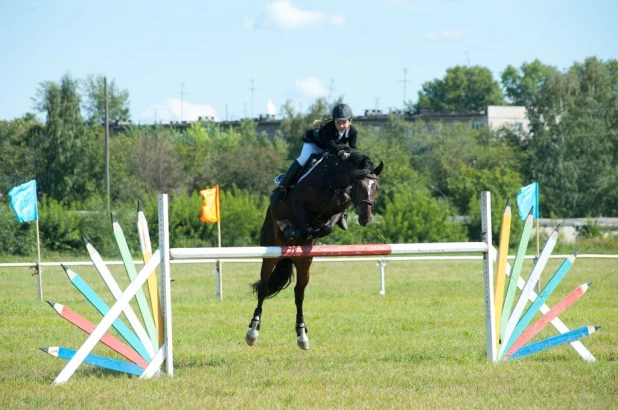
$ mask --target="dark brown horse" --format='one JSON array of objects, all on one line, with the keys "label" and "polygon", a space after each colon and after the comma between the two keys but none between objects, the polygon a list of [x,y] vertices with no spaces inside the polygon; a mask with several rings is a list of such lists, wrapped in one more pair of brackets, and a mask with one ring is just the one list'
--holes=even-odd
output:
[{"label": "dark brown horse", "polygon": [[[337,157],[325,154],[309,167],[308,171],[303,173],[294,187],[275,205],[269,207],[262,228],[260,239],[260,246],[306,246],[315,244],[315,239],[326,236],[332,232],[334,226],[342,214],[350,205],[354,205],[360,226],[366,226],[371,220],[379,185],[378,178],[384,167],[382,161],[375,169],[369,156],[357,150],[342,146],[339,149],[344,149],[351,154],[346,162]],[[297,342],[299,347],[306,350],[310,347],[303,315],[304,291],[309,281],[312,257],[296,257],[292,258],[263,258],[260,280],[252,285],[258,300],[246,337],[247,344],[254,345],[257,341],[261,320],[263,303],[265,299],[273,297],[291,284],[294,266],[297,272],[297,278],[294,290],[297,311],[296,322]]]}]

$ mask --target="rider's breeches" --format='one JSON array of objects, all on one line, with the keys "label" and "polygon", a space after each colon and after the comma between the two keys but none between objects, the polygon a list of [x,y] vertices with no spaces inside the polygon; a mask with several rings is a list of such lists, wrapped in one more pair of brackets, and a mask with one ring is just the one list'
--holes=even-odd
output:
[{"label": "rider's breeches", "polygon": [[325,151],[312,143],[304,143],[303,146],[300,156],[295,160],[302,166],[304,166],[308,160],[311,155],[317,153],[322,153]]}]

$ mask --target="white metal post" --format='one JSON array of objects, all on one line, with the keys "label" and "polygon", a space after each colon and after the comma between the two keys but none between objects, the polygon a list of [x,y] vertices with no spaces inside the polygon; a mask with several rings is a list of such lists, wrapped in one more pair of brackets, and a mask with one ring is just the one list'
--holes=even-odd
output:
[{"label": "white metal post", "polygon": [[163,315],[164,339],[166,356],[165,365],[165,371],[169,376],[173,376],[173,348],[172,325],[171,283],[171,270],[169,244],[169,226],[168,203],[168,198],[167,194],[159,194],[159,248],[161,257],[160,274],[161,298]]},{"label": "white metal post", "polygon": [[383,259],[380,259],[377,263],[377,265],[380,269],[380,273],[381,289],[380,294],[385,297],[385,265],[387,264],[387,260]]},{"label": "white metal post", "polygon": [[481,195],[482,238],[482,240],[488,245],[487,251],[483,253],[484,294],[486,332],[486,346],[487,356],[494,364],[497,360],[496,333],[494,318],[495,320],[493,263],[490,253],[492,245],[491,207],[491,199],[490,192],[484,191]]}]

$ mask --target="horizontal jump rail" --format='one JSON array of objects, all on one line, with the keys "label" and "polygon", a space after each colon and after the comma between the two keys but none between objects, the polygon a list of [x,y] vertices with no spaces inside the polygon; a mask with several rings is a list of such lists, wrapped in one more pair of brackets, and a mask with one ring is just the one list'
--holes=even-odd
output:
[{"label": "horizontal jump rail", "polygon": [[484,242],[454,242],[450,243],[408,244],[338,245],[294,246],[244,247],[204,248],[173,248],[169,250],[171,259],[202,259],[207,258],[228,259],[248,257],[274,258],[287,257],[308,257],[341,256],[382,255],[405,254],[450,253],[463,253],[488,252],[488,245]]}]

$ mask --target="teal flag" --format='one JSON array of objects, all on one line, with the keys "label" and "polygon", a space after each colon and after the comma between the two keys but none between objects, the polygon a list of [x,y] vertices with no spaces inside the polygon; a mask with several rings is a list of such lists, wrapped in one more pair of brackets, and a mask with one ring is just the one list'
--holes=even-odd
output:
[{"label": "teal flag", "polygon": [[530,212],[531,208],[534,207],[534,211],[533,218],[539,218],[539,190],[537,181],[533,183],[524,187],[520,189],[516,199],[517,205],[518,207],[520,220],[525,220]]},{"label": "teal flag", "polygon": [[38,220],[38,213],[36,189],[36,180],[32,180],[28,182],[13,188],[9,191],[10,205],[16,215],[17,219],[19,223],[32,221],[34,220]]}]

